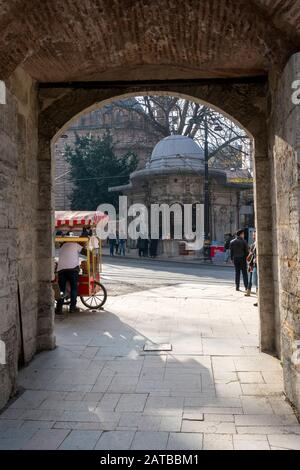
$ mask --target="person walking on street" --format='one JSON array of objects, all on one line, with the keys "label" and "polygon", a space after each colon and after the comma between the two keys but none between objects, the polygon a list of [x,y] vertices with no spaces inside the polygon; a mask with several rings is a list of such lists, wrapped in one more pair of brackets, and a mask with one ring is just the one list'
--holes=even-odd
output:
[{"label": "person walking on street", "polygon": [[254,230],[253,235],[253,244],[251,245],[249,255],[247,256],[248,270],[249,273],[248,288],[246,293],[245,296],[250,296],[251,294],[252,285],[254,284],[256,287],[256,291],[257,289],[257,264],[256,243],[256,233]]},{"label": "person walking on street", "polygon": [[246,260],[249,252],[249,248],[247,243],[244,238],[244,230],[238,230],[235,239],[231,241],[230,245],[231,257],[235,267],[235,276],[236,290],[239,291],[240,289],[240,275],[242,271],[244,286],[246,291],[248,288],[248,281],[247,264]]}]

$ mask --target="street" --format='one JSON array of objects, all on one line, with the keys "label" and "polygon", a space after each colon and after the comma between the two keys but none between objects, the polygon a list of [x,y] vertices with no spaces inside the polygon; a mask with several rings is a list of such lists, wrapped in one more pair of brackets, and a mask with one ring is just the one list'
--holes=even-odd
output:
[{"label": "street", "polygon": [[223,285],[232,285],[233,275],[233,267],[220,267],[212,265],[207,266],[200,264],[168,261],[154,260],[149,258],[133,259],[123,258],[119,256],[111,257],[105,255],[104,259],[102,281],[109,290],[109,295],[115,295],[142,290],[146,290],[158,287],[178,285],[184,283],[192,283],[210,285],[215,285],[216,282]]},{"label": "street", "polygon": [[252,306],[257,297],[245,298],[242,292],[235,292],[232,268],[146,260],[113,259],[104,257],[102,281],[108,288],[108,298],[104,311],[83,311],[79,314],[70,314],[56,320],[57,349],[40,354],[19,373],[20,394],[0,416],[0,449],[156,449],[188,450],[195,449],[300,449],[300,426],[292,409],[283,394],[282,372],[280,361],[258,351],[258,309]]}]

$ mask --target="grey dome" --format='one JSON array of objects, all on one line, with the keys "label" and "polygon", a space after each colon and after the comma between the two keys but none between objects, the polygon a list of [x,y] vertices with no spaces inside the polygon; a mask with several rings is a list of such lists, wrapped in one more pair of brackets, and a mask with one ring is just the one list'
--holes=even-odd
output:
[{"label": "grey dome", "polygon": [[[199,145],[190,138],[182,135],[172,135],[163,139],[157,143],[152,152],[150,159],[144,168],[136,171],[130,174],[130,184],[128,185],[109,188],[113,191],[131,190],[136,182],[142,182],[150,178],[155,178],[167,175],[181,175],[183,174],[195,176],[204,174],[205,169],[203,152]],[[226,171],[210,168],[209,172],[211,176],[217,177],[222,180],[223,184],[226,183]]]},{"label": "grey dome", "polygon": [[147,164],[148,169],[155,169],[180,168],[189,167],[195,169],[199,169],[203,167],[204,156],[202,151],[198,144],[188,137],[180,135],[172,135],[163,139],[157,143],[152,152],[150,159],[148,166]]}]

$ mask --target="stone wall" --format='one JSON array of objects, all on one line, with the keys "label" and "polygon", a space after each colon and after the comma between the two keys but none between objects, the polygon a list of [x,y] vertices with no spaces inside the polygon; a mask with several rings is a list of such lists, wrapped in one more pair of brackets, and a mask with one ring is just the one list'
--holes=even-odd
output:
[{"label": "stone wall", "polygon": [[[276,203],[276,210],[273,215],[275,220],[276,231],[273,243],[277,248],[278,258],[274,260],[275,277],[278,281],[279,288],[276,293],[276,313],[277,321],[280,325],[281,337],[281,350],[283,364],[285,388],[288,397],[300,410],[300,257],[300,107],[292,103],[292,90],[291,85],[293,81],[300,78],[300,53],[293,55],[276,85],[276,91],[272,94],[273,101],[271,121],[271,134],[270,149],[273,158],[274,180],[274,199]],[[298,347],[298,356],[296,352]]]},{"label": "stone wall", "polygon": [[37,215],[38,187],[37,148],[37,93],[35,84],[24,72],[16,71],[6,83],[7,89],[7,97],[6,104],[0,106],[0,255],[1,259],[0,270],[0,339],[6,343],[6,365],[0,365],[0,409],[16,389],[16,380],[18,363],[28,362],[36,352],[36,321],[38,305],[37,282]]}]

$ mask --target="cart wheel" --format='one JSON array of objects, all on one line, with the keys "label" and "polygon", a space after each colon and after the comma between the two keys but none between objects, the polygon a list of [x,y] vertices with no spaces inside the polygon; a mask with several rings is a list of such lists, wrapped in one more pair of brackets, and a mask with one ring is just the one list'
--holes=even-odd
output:
[{"label": "cart wheel", "polygon": [[83,304],[88,308],[92,310],[99,309],[105,304],[107,297],[107,292],[105,287],[100,283],[96,281],[94,281],[94,285],[101,288],[101,289],[90,296],[86,297],[79,296]]}]

